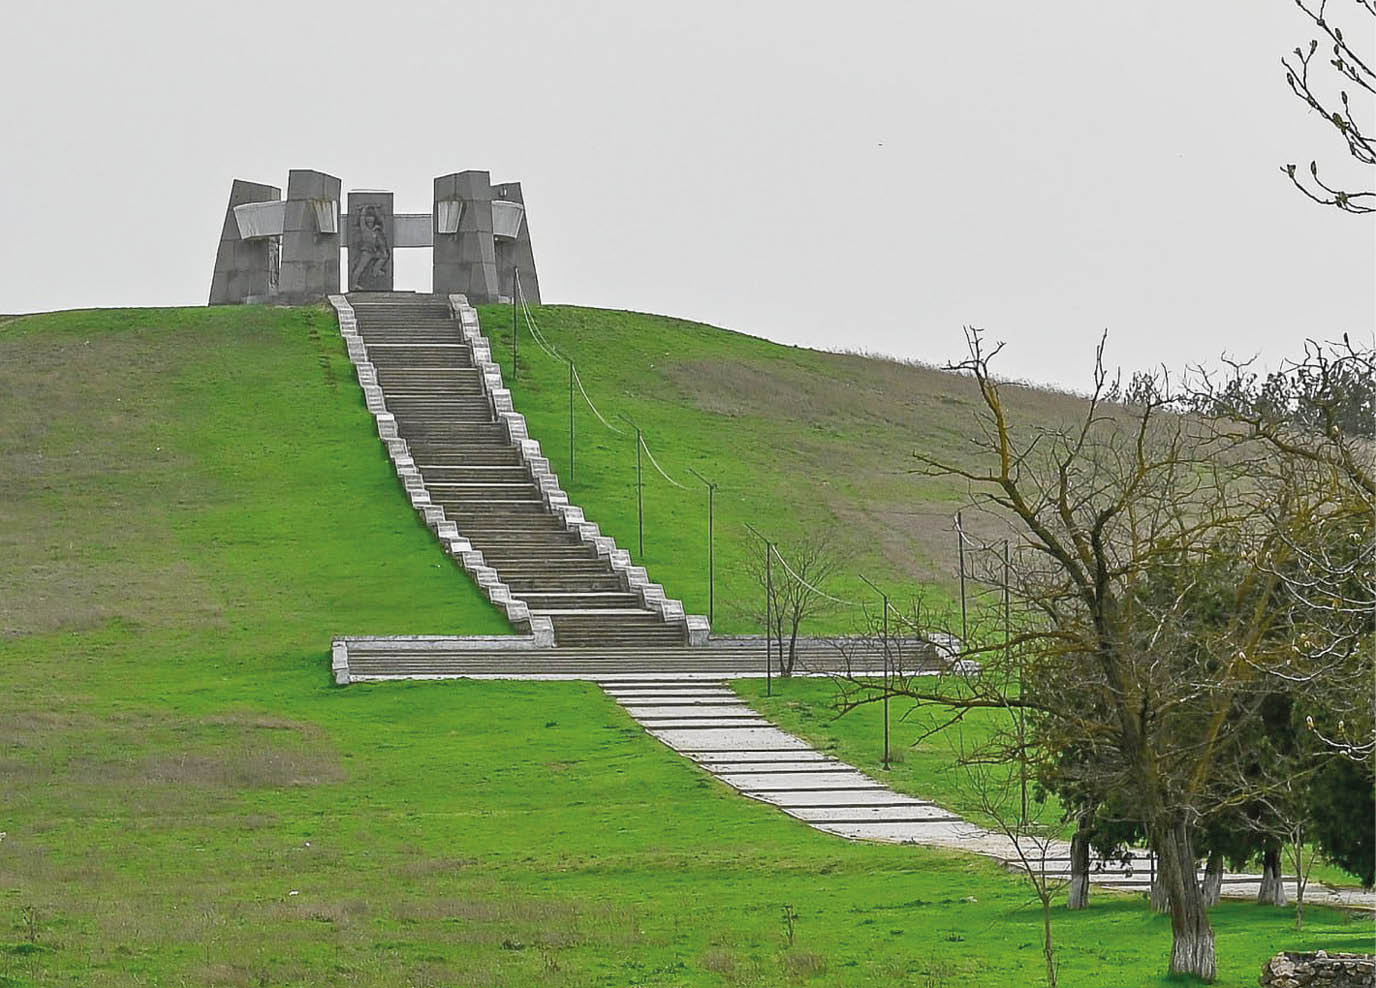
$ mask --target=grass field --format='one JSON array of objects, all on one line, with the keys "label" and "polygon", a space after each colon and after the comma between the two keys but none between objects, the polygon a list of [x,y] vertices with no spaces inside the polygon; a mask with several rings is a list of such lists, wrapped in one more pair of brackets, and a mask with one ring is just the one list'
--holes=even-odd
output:
[{"label": "grass field", "polygon": [[[589,685],[472,683],[331,687],[327,643],[335,632],[500,631],[505,627],[417,523],[378,445],[327,312],[245,308],[74,313],[19,319],[0,328],[0,929],[0,985],[664,985],[1032,985],[1040,974],[1040,919],[1022,885],[987,862],[917,848],[847,845],[734,795],[647,737]],[[1091,912],[1057,917],[1065,985],[1162,985],[1169,927],[1131,898],[1102,896]],[[1263,958],[1282,946],[1369,947],[1371,920],[1314,909],[1301,936],[1286,913],[1228,904],[1216,913],[1223,985],[1253,984]],[[790,944],[780,912],[788,904],[800,915]]]}]

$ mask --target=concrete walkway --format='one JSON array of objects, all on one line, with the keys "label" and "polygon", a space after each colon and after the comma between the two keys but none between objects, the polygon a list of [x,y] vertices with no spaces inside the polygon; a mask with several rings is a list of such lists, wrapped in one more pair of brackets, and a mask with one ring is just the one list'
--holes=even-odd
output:
[{"label": "concrete walkway", "polygon": [[[597,679],[600,685],[649,733],[747,797],[767,803],[825,833],[851,839],[941,847],[989,856],[1011,868],[1021,868],[1016,846],[1007,836],[974,825],[933,802],[900,794],[849,765],[812,748],[806,741],[780,730],[743,702],[725,680],[701,677],[669,678],[652,675],[620,675]],[[1126,891],[1146,892],[1150,885],[1147,851],[1137,850],[1137,869],[1093,862],[1091,880],[1096,885]],[[1376,892],[1332,888],[1312,881],[1306,890],[1305,903],[1376,909]],[[1027,856],[1035,868],[1053,876],[1069,878],[1069,843],[1055,840],[1045,847],[1024,841]],[[1256,899],[1260,875],[1225,874],[1222,894],[1227,897]],[[1287,880],[1287,890],[1293,900],[1294,880]]]}]

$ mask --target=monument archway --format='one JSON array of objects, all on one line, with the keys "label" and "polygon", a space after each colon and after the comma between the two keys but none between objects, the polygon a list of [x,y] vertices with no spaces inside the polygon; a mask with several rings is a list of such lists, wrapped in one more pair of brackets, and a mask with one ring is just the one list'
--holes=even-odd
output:
[{"label": "monument archway", "polygon": [[338,178],[314,171],[291,170],[285,200],[278,188],[236,180],[232,187],[212,279],[210,304],[269,302],[293,304],[317,300],[340,291],[393,291],[397,250],[430,249],[433,293],[464,293],[474,305],[510,299],[518,276],[523,296],[538,303],[539,287],[520,182],[492,184],[486,171],[463,171],[435,178],[431,213],[396,213],[392,191],[351,189],[341,212],[341,184]]}]

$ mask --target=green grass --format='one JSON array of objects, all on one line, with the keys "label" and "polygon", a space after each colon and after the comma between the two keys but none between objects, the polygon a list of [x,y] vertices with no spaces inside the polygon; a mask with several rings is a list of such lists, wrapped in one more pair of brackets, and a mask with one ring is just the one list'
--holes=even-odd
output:
[{"label": "green grass", "polygon": [[[682,489],[673,486],[644,460],[645,565],[670,594],[684,600],[690,613],[707,614],[707,493],[689,467],[720,485],[716,503],[717,631],[754,632],[763,592],[748,574],[747,559],[763,555],[746,522],[785,544],[811,528],[834,529],[849,564],[830,588],[835,595],[855,602],[875,600],[858,573],[889,587],[897,603],[923,585],[929,607],[954,601],[957,566],[952,517],[963,502],[964,485],[915,475],[914,449],[967,463],[979,398],[970,380],[925,367],[778,345],[760,339],[661,316],[563,306],[534,309],[540,328],[555,347],[575,360],[580,378],[604,417],[625,434],[618,436],[600,423],[579,396],[575,402],[575,474],[569,483],[569,378],[566,364],[554,359],[523,332],[514,399],[574,501],[638,559],[635,440],[622,415],[640,425],[652,454]],[[1063,394],[1010,386],[1008,406],[1030,427],[1066,422],[1083,409],[1079,400]],[[493,306],[480,309],[480,321],[511,384],[511,308]],[[837,608],[809,626],[813,632],[850,632],[863,617],[856,608]],[[967,515],[968,528],[987,537],[1008,535],[989,519]]]},{"label": "green grass", "polygon": [[[846,844],[736,796],[642,734],[610,700],[582,684],[458,683],[331,687],[328,642],[338,632],[503,631],[504,625],[420,526],[390,472],[325,311],[247,308],[71,313],[21,319],[0,328],[0,840],[0,985],[1029,985],[1040,976],[1039,917],[1022,885],[986,861],[916,848]],[[1100,896],[1089,913],[1057,915],[1066,985],[1161,985],[1170,929],[1129,897]],[[1263,958],[1279,947],[1369,947],[1371,920],[1312,909],[1304,934],[1293,933],[1289,913],[1231,904],[1216,912],[1224,985],[1253,984]],[[789,903],[800,913],[795,942],[787,945],[779,910]]]},{"label": "green grass", "polygon": [[[748,703],[783,729],[807,739],[818,747],[882,780],[900,792],[933,801],[985,826],[995,826],[959,759],[974,752],[1010,723],[1010,714],[996,710],[971,710],[956,724],[947,726],[952,712],[937,705],[897,697],[890,700],[890,749],[894,755],[887,770],[883,765],[883,704],[871,703],[840,713],[838,685],[827,678],[776,678],[768,686],[763,679],[740,679],[732,684]],[[1043,803],[1036,800],[1035,786],[1029,785],[1031,819],[1069,839],[1073,828],[1062,822],[1063,811],[1055,794],[1046,794]],[[1360,887],[1357,877],[1320,858],[1311,865],[1309,882],[1352,888]],[[1011,790],[1018,773],[1015,764],[989,770],[1002,770]],[[1294,872],[1288,847],[1285,852],[1286,875]]]}]

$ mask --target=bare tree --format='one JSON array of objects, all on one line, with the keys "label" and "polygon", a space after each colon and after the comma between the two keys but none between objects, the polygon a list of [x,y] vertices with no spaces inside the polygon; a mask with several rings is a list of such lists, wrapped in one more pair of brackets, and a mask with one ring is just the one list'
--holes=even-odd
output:
[{"label": "bare tree", "polygon": [[815,531],[791,541],[768,543],[759,556],[747,558],[746,568],[751,579],[762,591],[761,603],[752,614],[778,648],[780,675],[792,676],[796,666],[798,641],[805,625],[837,606],[837,601],[826,588],[827,584],[846,568],[849,556],[826,531]]},{"label": "bare tree", "polygon": [[[1282,58],[1287,83],[1293,94],[1333,126],[1342,139],[1351,158],[1366,167],[1376,166],[1376,144],[1370,131],[1370,113],[1354,110],[1352,96],[1369,99],[1376,94],[1376,78],[1369,55],[1361,55],[1351,45],[1352,32],[1347,32],[1329,17],[1329,0],[1294,0],[1296,6],[1324,36],[1324,40],[1311,39],[1306,47],[1296,47],[1289,56]],[[1316,161],[1310,161],[1308,180],[1301,177],[1294,162],[1282,168],[1295,187],[1314,202],[1357,214],[1376,212],[1376,191],[1347,191],[1322,178]],[[1337,84],[1337,101],[1312,71],[1320,63],[1331,68]],[[1376,17],[1376,0],[1352,0],[1356,7],[1355,18],[1359,22]],[[1356,36],[1369,44],[1374,24],[1369,22],[1357,26]],[[1323,63],[1314,62],[1321,46],[1325,49]]]},{"label": "bare tree", "polygon": [[[1001,708],[1026,714],[1021,757],[1035,759],[1040,781],[1054,789],[1077,785],[1092,793],[1131,794],[1133,810],[1156,853],[1161,890],[1173,922],[1170,973],[1216,976],[1215,935],[1208,918],[1208,899],[1195,874],[1201,828],[1222,807],[1242,803],[1270,780],[1236,770],[1257,765],[1240,750],[1252,735],[1238,728],[1254,719],[1292,657],[1287,611],[1278,605],[1285,550],[1274,529],[1289,507],[1262,503],[1242,451],[1197,418],[1165,412],[1166,389],[1136,388],[1146,403],[1130,408],[1105,406],[1102,343],[1096,361],[1096,389],[1081,420],[1060,430],[1020,431],[1010,419],[989,365],[993,355],[977,330],[968,332],[969,357],[954,368],[975,378],[984,406],[973,442],[983,454],[980,468],[917,454],[922,474],[962,477],[970,486],[974,507],[992,510],[1019,526],[1024,540],[1012,553],[1009,571],[1015,601],[1010,635],[967,642],[962,656],[980,661],[984,672],[956,691],[916,678],[892,683],[889,691],[959,710]],[[1034,752],[1078,752],[1074,760],[1054,762]]]},{"label": "bare tree", "polygon": [[996,742],[993,748],[983,745],[975,751],[961,756],[966,778],[965,789],[972,796],[981,814],[993,823],[994,831],[1005,838],[1015,860],[1018,874],[1026,880],[1033,890],[1041,907],[1046,985],[1050,988],[1058,988],[1058,969],[1053,932],[1053,909],[1056,898],[1069,884],[1061,869],[1054,866],[1061,843],[1057,838],[1054,828],[1041,819],[1046,804],[1040,804],[1029,814],[1023,806],[1016,776],[1001,770],[1000,744]]},{"label": "bare tree", "polygon": [[1376,350],[1344,339],[1335,343],[1306,342],[1303,354],[1263,378],[1250,370],[1249,362],[1224,359],[1230,371],[1221,377],[1196,368],[1188,402],[1220,423],[1218,434],[1235,450],[1246,450],[1246,468],[1253,481],[1253,498],[1272,529],[1268,555],[1260,561],[1283,591],[1280,603],[1295,632],[1285,644],[1290,653],[1283,667],[1270,670],[1280,684],[1312,708],[1307,725],[1335,751],[1370,768],[1376,757],[1376,699],[1370,688],[1373,674],[1372,645],[1376,632]]}]

